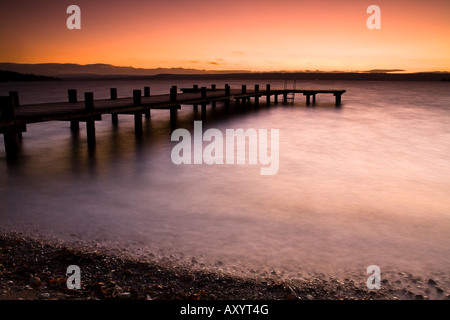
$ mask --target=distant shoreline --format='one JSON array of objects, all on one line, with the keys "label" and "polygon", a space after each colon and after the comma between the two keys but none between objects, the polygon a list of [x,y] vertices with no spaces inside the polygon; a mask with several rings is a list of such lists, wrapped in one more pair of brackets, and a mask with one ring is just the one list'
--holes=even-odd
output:
[{"label": "distant shoreline", "polygon": [[54,76],[47,76],[32,74],[24,74],[16,72],[0,70],[0,82],[39,81],[78,81],[101,80],[251,80],[280,80],[319,81],[427,81],[450,82],[450,75],[446,73],[352,73],[348,72],[336,73],[315,72],[307,73],[270,72],[250,73],[186,74],[178,74],[164,73],[153,75],[112,75],[90,74],[73,74]]},{"label": "distant shoreline", "polygon": [[251,80],[286,80],[309,81],[399,81],[450,81],[450,75],[447,79],[444,74],[435,74],[431,73],[421,74],[397,74],[375,73],[232,73],[228,74],[161,74],[150,76],[116,75],[74,75],[61,77],[61,80]]},{"label": "distant shoreline", "polygon": [[32,74],[24,74],[16,72],[0,70],[0,82],[19,82],[40,81],[56,81],[61,80],[61,79],[54,77],[45,76]]}]

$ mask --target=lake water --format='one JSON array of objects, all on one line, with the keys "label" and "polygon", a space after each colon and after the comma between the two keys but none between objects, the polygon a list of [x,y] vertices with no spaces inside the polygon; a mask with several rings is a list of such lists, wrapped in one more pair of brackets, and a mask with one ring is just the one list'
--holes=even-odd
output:
[{"label": "lake water", "polygon": [[[96,123],[97,145],[95,154],[88,154],[84,123],[78,135],[72,135],[67,122],[51,122],[28,125],[22,144],[22,161],[16,166],[6,166],[4,143],[0,141],[0,223],[2,227],[54,237],[67,241],[81,241],[119,249],[127,253],[232,272],[250,272],[265,275],[274,271],[287,276],[316,272],[365,270],[369,265],[378,265],[382,269],[450,272],[450,82],[407,82],[297,81],[297,88],[346,89],[341,108],[335,108],[333,95],[318,95],[316,107],[306,107],[304,96],[297,94],[294,104],[265,106],[265,97],[257,110],[252,104],[244,111],[233,105],[228,115],[219,102],[214,110],[210,106],[202,129],[279,129],[279,171],[275,176],[260,175],[261,165],[174,165],[171,160],[171,151],[176,143],[171,141],[168,110],[152,110],[152,118],[144,123],[143,138],[135,139],[133,116],[119,115],[119,127],[113,128],[109,115]],[[81,100],[83,91],[93,91],[96,99],[109,97],[109,88],[117,87],[119,96],[132,96],[132,90],[150,86],[153,94],[168,93],[170,86],[189,87],[194,84],[238,87],[244,83],[251,87],[255,82],[231,81],[108,81],[13,83],[0,84],[0,94],[5,95],[11,90],[19,91],[21,104],[66,100],[68,88],[77,88]],[[191,106],[183,106],[178,113],[178,126],[193,131],[193,121],[201,119]],[[283,81],[259,81],[261,89],[269,82],[273,88],[284,88]]]}]

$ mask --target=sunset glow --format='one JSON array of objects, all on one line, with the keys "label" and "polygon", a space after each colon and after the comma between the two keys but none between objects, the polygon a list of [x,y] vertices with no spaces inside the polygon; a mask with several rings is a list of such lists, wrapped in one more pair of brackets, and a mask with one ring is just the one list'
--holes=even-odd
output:
[{"label": "sunset glow", "polygon": [[[0,62],[31,63],[76,63],[80,64],[101,63],[142,68],[186,68],[216,70],[239,70],[268,71],[283,70],[362,71],[374,69],[401,69],[409,72],[430,71],[450,71],[450,0],[412,1],[317,1],[286,0],[270,1],[199,0],[137,1],[89,1],[85,0],[63,1],[33,1],[16,0],[0,3]],[[81,7],[81,30],[69,30],[66,26],[67,15],[66,10],[71,3]],[[365,24],[369,15],[366,10],[373,3],[381,8],[381,30],[369,30]]]}]

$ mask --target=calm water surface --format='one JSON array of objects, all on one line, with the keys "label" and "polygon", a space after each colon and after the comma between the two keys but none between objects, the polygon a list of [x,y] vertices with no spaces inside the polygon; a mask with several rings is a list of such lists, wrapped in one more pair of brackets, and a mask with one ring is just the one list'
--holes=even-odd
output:
[{"label": "calm water surface", "polygon": [[[228,116],[220,103],[215,109],[208,107],[208,116],[202,128],[233,129],[280,129],[279,170],[275,176],[260,176],[260,165],[173,165],[169,155],[175,143],[171,142],[168,111],[152,111],[152,119],[145,123],[142,140],[135,139],[133,116],[119,116],[119,128],[114,129],[108,115],[97,123],[97,148],[95,154],[88,155],[84,126],[78,135],[71,135],[68,122],[52,122],[29,125],[23,141],[23,159],[19,165],[10,167],[6,165],[3,141],[0,142],[0,226],[52,236],[69,241],[85,241],[118,248],[137,255],[149,255],[174,261],[194,263],[225,270],[260,272],[264,274],[273,271],[294,275],[311,271],[362,270],[370,265],[399,270],[434,270],[449,273],[450,262],[450,84],[425,82],[297,82],[297,88],[328,88],[345,89],[342,108],[335,108],[333,96],[319,95],[316,107],[306,107],[304,97],[297,94],[295,104],[266,107],[264,101],[257,110],[252,106],[245,112],[233,109]],[[133,90],[151,86],[152,94],[167,93],[171,85],[191,86],[194,82],[91,81],[81,83],[69,82],[0,84],[0,94],[5,95],[10,90],[19,90],[21,103],[65,101],[69,87],[78,89],[80,100],[84,91],[94,91],[95,98],[108,98],[110,87],[118,87],[119,96],[130,96]],[[178,126],[192,130],[194,119],[199,119],[190,106],[183,106],[179,113]],[[270,82],[273,88],[283,88],[284,82],[260,81],[260,87]],[[218,87],[227,83],[237,87],[242,81],[215,81]],[[202,86],[211,82],[195,82]]]}]

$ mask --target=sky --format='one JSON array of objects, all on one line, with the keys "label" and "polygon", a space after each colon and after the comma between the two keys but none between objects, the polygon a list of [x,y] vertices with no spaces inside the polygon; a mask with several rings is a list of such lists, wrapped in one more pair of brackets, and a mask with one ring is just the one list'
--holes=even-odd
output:
[{"label": "sky", "polygon": [[[289,71],[313,70],[330,71],[363,71],[375,69],[400,69],[410,72],[433,71],[450,71],[450,0],[444,0],[351,0],[347,1],[329,0],[306,1],[300,0],[158,0],[117,1],[113,0],[43,0],[35,1],[15,0],[11,1],[0,1],[0,62],[31,63],[68,63],[87,64],[100,63],[141,68],[188,68],[214,70]],[[66,13],[67,7],[74,4],[81,8],[81,30],[69,30],[65,24],[70,15]],[[380,7],[381,29],[370,30],[365,23],[371,14],[366,12],[368,7],[374,4]]]}]

